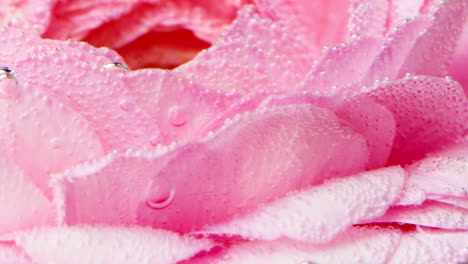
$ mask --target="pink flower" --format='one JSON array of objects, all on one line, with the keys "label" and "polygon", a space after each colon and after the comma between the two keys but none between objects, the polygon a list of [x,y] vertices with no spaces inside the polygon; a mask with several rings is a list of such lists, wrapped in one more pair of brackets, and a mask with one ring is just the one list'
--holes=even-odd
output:
[{"label": "pink flower", "polygon": [[[468,260],[468,80],[465,67],[468,56],[468,2],[461,0],[430,1],[382,0],[308,0],[138,1],[28,0],[3,4],[0,15],[4,28],[0,29],[0,156],[0,263],[287,263],[461,263]],[[128,71],[124,59],[132,69],[147,68]],[[150,69],[157,66],[175,70]]]}]

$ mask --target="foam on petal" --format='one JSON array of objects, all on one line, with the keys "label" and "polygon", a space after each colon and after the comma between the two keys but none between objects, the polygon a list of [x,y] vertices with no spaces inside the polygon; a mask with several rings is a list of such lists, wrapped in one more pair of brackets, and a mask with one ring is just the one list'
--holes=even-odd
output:
[{"label": "foam on petal", "polygon": [[232,221],[207,228],[203,231],[209,233],[239,235],[252,239],[271,240],[285,237],[297,240],[315,242],[328,242],[339,233],[344,231],[350,226],[360,222],[364,219],[371,219],[383,215],[389,207],[398,197],[403,186],[405,171],[397,166],[378,170],[365,172],[357,175],[344,178],[331,180],[325,183],[288,196],[268,204],[244,217],[237,218]]},{"label": "foam on petal", "polygon": [[36,229],[15,234],[15,243],[20,247],[38,264],[66,263],[73,264],[100,264],[104,263],[123,264],[150,264],[154,263],[163,264],[174,264],[192,256],[200,251],[209,249],[212,245],[208,241],[194,239],[163,230],[154,230],[149,228],[133,227],[115,227],[101,226],[97,227],[85,226],[78,227],[65,227]]}]

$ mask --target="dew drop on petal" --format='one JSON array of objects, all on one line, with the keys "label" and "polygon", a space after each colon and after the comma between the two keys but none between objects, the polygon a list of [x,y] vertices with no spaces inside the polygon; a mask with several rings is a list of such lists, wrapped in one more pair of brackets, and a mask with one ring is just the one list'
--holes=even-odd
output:
[{"label": "dew drop on petal", "polygon": [[150,144],[153,146],[158,146],[156,145],[160,144],[160,135],[159,133],[155,133],[151,136],[150,140]]},{"label": "dew drop on petal", "polygon": [[150,209],[160,210],[166,208],[173,202],[175,194],[175,190],[171,182],[167,178],[158,176],[153,179],[152,185],[150,184],[146,194],[146,204]]},{"label": "dew drop on petal", "polygon": [[178,127],[185,125],[187,121],[188,117],[188,111],[187,107],[180,105],[176,106],[174,106],[170,108],[168,112],[168,116],[170,121],[173,126]]},{"label": "dew drop on petal", "polygon": [[19,96],[18,83],[17,79],[16,79],[12,70],[7,67],[1,66],[0,67],[0,98],[10,99],[14,99],[18,97]]},{"label": "dew drop on petal", "polygon": [[53,149],[57,149],[60,148],[61,144],[60,146],[60,142],[59,139],[54,137],[55,138],[51,138],[49,144],[50,142],[50,144]]},{"label": "dew drop on petal", "polygon": [[124,111],[131,111],[133,108],[132,102],[125,98],[121,100],[119,104],[120,108]]},{"label": "dew drop on petal", "polygon": [[109,62],[104,65],[104,68],[111,70],[118,70],[120,69],[125,71],[129,71],[129,69],[124,63],[118,62]]}]

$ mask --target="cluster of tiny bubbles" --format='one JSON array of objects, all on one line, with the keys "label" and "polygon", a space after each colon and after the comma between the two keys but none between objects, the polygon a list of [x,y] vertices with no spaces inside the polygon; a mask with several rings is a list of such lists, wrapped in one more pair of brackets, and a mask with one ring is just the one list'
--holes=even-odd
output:
[{"label": "cluster of tiny bubbles", "polygon": [[175,194],[175,189],[173,185],[166,177],[160,176],[156,176],[148,187],[146,194],[146,204],[150,209],[160,210],[166,208],[173,202]]},{"label": "cluster of tiny bubbles", "polygon": [[104,68],[109,69],[123,69],[125,71],[129,71],[128,65],[127,67],[124,63],[120,62],[117,62],[113,61],[115,62],[110,62],[105,64],[104,67]]},{"label": "cluster of tiny bubbles", "polygon": [[13,70],[12,70],[8,67],[4,66],[0,66],[0,98],[16,98],[18,95],[18,88],[17,90],[18,81]]}]

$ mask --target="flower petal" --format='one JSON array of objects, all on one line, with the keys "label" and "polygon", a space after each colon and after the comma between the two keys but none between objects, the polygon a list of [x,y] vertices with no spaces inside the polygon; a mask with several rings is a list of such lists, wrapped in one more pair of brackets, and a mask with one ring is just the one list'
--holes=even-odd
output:
[{"label": "flower petal", "polygon": [[428,201],[419,206],[400,206],[390,209],[386,214],[379,218],[370,222],[387,222],[406,223],[423,226],[448,229],[468,229],[468,209],[465,209],[444,203],[433,201]]},{"label": "flower petal", "polygon": [[0,89],[3,95],[0,101],[0,142],[0,152],[9,157],[23,169],[34,183],[50,198],[51,194],[49,187],[49,174],[61,172],[72,165],[100,157],[104,154],[100,141],[95,132],[82,116],[50,97],[40,90],[30,86],[29,80],[23,79],[24,75],[17,75],[18,82],[10,78],[0,79]]},{"label": "flower petal", "polygon": [[212,47],[200,53],[191,61],[174,70],[187,79],[202,84],[207,88],[213,90],[220,90],[228,92],[238,90],[243,94],[261,90],[291,90],[303,79],[312,66],[312,55],[310,48],[285,27],[267,18],[263,18],[250,7],[246,7],[240,13],[238,17],[226,31],[223,38]]},{"label": "flower petal", "polygon": [[458,82],[462,85],[464,89],[466,94],[468,94],[468,75],[466,74],[466,70],[468,67],[468,49],[466,48],[468,45],[468,21],[466,21],[464,25],[464,29],[462,35],[457,44],[457,48],[453,57],[453,60],[449,68],[449,76],[451,76]]},{"label": "flower petal", "polygon": [[384,106],[394,114],[397,126],[395,140],[389,162],[392,164],[407,163],[421,158],[428,153],[445,147],[461,138],[468,129],[468,100],[460,86],[456,83],[450,80],[427,77],[422,77],[407,78],[400,80],[379,85],[376,89],[372,90],[369,94],[376,102]]},{"label": "flower petal", "polygon": [[422,232],[403,234],[400,244],[393,256],[388,263],[391,264],[415,264],[438,263],[465,263],[468,259],[467,249],[468,245],[468,231],[447,231],[426,229],[422,229]]},{"label": "flower petal", "polygon": [[307,243],[284,239],[266,242],[260,241],[249,242],[230,248],[219,257],[207,257],[188,262],[189,264],[220,263],[227,264],[232,263],[255,264],[259,263],[282,264],[304,264],[308,263],[333,264],[349,263],[372,264],[384,264],[398,246],[401,234],[397,230],[387,229],[359,228],[351,228],[337,237],[332,241],[326,244],[321,244]]},{"label": "flower petal", "polygon": [[356,35],[360,36],[377,37],[384,37],[388,29],[389,12],[391,5],[393,1],[385,0],[351,0],[353,6],[352,10],[352,14],[348,22],[348,34],[351,38]]},{"label": "flower petal", "polygon": [[239,95],[235,94],[227,94],[214,91],[207,91],[202,87],[174,75],[171,71],[166,71],[153,69],[151,70],[144,70],[134,71],[122,76],[128,88],[140,106],[149,113],[156,122],[161,131],[161,134],[157,142],[152,142],[152,144],[169,144],[174,141],[197,139],[207,133],[206,126],[219,116],[223,112],[234,102],[240,101]]},{"label": "flower petal", "polygon": [[244,217],[238,218],[233,221],[206,228],[203,232],[219,234],[229,234],[240,235],[251,239],[272,240],[284,237],[304,241],[317,242],[321,243],[329,241],[338,234],[353,224],[359,223],[363,219],[371,219],[383,215],[388,208],[398,197],[402,188],[405,175],[405,171],[397,166],[378,170],[365,172],[354,176],[329,181],[323,184],[291,195],[285,198],[277,200]]},{"label": "flower petal", "polygon": [[432,1],[436,4],[433,7],[434,12],[432,13],[431,24],[418,38],[405,62],[399,72],[398,76],[403,77],[407,73],[412,73],[418,75],[426,75],[440,77],[446,76],[447,72],[447,68],[449,64],[456,47],[457,41],[461,34],[464,22],[468,13],[468,2],[456,0],[446,0],[442,1]]},{"label": "flower petal", "polygon": [[33,32],[36,32],[40,34],[44,32],[49,22],[51,14],[50,10],[57,0],[27,0],[25,1],[2,1],[0,9],[0,25],[4,27],[12,27]]},{"label": "flower petal", "polygon": [[[367,149],[364,139],[346,126],[328,110],[309,105],[294,105],[267,109],[261,109],[253,113],[246,114],[230,122],[223,128],[197,144],[189,144],[158,173],[153,177],[168,179],[174,186],[176,193],[173,203],[169,207],[162,210],[152,210],[143,204],[140,205],[139,220],[141,224],[150,224],[154,226],[184,232],[198,229],[207,224],[213,224],[230,218],[237,214],[243,214],[254,209],[259,205],[282,196],[291,191],[322,182],[328,178],[344,176],[361,171],[367,162]],[[159,188],[154,183],[152,188]]]},{"label": "flower petal", "polygon": [[0,242],[0,263],[11,264],[33,264],[33,262],[29,261],[25,255],[18,249],[13,246],[6,245],[2,245]]},{"label": "flower petal", "polygon": [[59,49],[52,49],[41,55],[25,54],[22,58],[18,58],[12,65],[20,78],[30,87],[38,88],[53,96],[85,117],[101,140],[105,150],[110,151],[115,149],[124,150],[129,148],[146,147],[150,146],[150,140],[158,130],[150,116],[138,107],[122,80],[120,80],[115,71],[104,67],[103,59],[83,51],[70,53]]},{"label": "flower petal", "polygon": [[100,264],[104,263],[123,264],[149,264],[153,263],[164,264],[173,264],[190,257],[201,251],[211,248],[211,243],[205,240],[197,240],[175,234],[167,231],[136,227],[96,227],[83,226],[79,227],[66,227],[39,229],[18,233],[14,241],[38,264],[65,263],[73,264],[77,263]]},{"label": "flower petal", "polygon": [[[55,223],[56,216],[54,211],[46,198],[41,192],[29,179],[21,169],[17,165],[5,158],[0,156],[0,234],[27,228]],[[2,249],[0,243],[0,260],[2,260]]]}]

